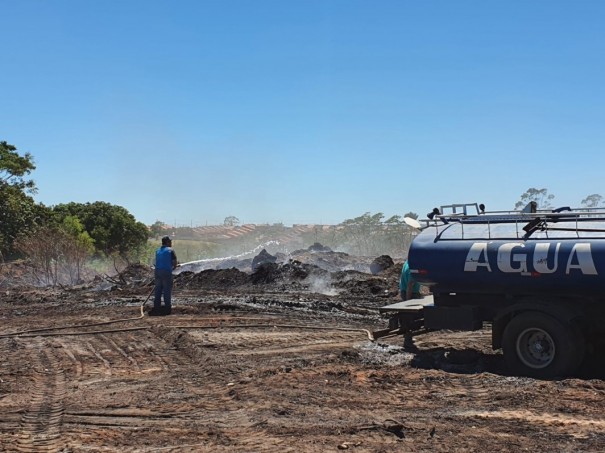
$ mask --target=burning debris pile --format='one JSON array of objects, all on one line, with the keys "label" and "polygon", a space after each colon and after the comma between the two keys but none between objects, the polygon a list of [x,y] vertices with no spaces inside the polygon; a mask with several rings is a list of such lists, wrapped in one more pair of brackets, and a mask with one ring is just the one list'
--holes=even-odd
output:
[{"label": "burning debris pile", "polygon": [[228,269],[211,269],[202,271],[197,273],[189,271],[181,272],[175,279],[175,283],[178,287],[188,289],[196,289],[200,288],[211,289],[221,289],[240,288],[244,286],[250,285],[250,275],[234,268]]},{"label": "burning debris pile", "polygon": [[[333,296],[377,297],[381,298],[396,296],[401,266],[385,255],[374,259],[370,257],[359,257],[334,251],[317,243],[306,249],[298,250],[289,254],[277,253],[273,255],[264,249],[253,258],[239,261],[217,260],[213,268],[200,270],[190,266],[181,266],[175,273],[175,287],[190,290],[206,290],[237,291],[248,288],[257,291],[275,291],[291,293],[297,292]],[[141,264],[131,264],[115,275],[99,275],[71,289],[106,292],[119,291],[123,293],[137,292],[144,288],[151,288],[154,283],[154,271],[152,267]],[[2,286],[7,288],[17,286],[30,287],[37,286],[27,279],[27,266],[23,264],[3,267]]]},{"label": "burning debris pile", "polygon": [[188,271],[197,272],[209,269],[226,269],[235,268],[248,273],[255,272],[258,266],[268,262],[272,263],[285,264],[291,261],[298,261],[305,264],[311,264],[330,272],[335,272],[343,270],[354,270],[366,273],[370,273],[373,257],[363,257],[351,255],[343,252],[336,252],[318,243],[316,243],[305,249],[300,249],[289,253],[277,252],[271,254],[264,247],[254,258],[238,259],[238,257],[216,258],[197,261],[183,264],[176,273]]},{"label": "burning debris pile", "polygon": [[[190,268],[180,269],[175,278],[175,286],[189,290],[201,289],[216,290],[240,290],[246,287],[273,291],[318,293],[328,295],[348,294],[357,296],[388,297],[396,296],[399,276],[400,266],[394,264],[392,259],[385,255],[374,260],[364,257],[357,257],[325,248],[317,243],[307,249],[293,252],[289,258],[282,254],[272,255],[264,249],[244,266],[240,263],[229,268],[223,268],[224,263],[220,263],[216,268],[195,271]],[[130,266],[111,279],[112,289],[119,285],[121,290],[135,286],[149,286],[153,284],[153,268],[139,264]]]}]

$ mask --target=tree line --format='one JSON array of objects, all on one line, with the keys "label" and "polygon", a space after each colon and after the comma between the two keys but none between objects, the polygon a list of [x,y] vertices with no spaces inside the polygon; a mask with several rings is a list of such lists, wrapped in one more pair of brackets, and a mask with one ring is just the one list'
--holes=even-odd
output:
[{"label": "tree line", "polygon": [[[543,188],[539,189],[535,188],[530,188],[525,192],[523,193],[515,205],[515,209],[521,209],[526,206],[531,202],[535,202],[538,209],[548,209],[553,208],[553,201],[556,195],[549,193],[548,188]],[[602,208],[605,200],[600,194],[595,193],[588,195],[583,199],[582,199],[579,206],[574,206],[586,209],[593,209]]]},{"label": "tree line", "polygon": [[91,203],[78,203],[72,202],[49,207],[35,201],[33,197],[37,192],[36,183],[29,177],[36,168],[33,157],[30,153],[19,154],[16,147],[4,141],[0,141],[0,257],[1,261],[27,258],[34,267],[36,279],[42,284],[76,283],[81,280],[85,262],[92,257],[100,258],[117,257],[127,260],[136,259],[148,252],[147,240],[149,235],[146,225],[138,221],[123,207],[99,201]]}]

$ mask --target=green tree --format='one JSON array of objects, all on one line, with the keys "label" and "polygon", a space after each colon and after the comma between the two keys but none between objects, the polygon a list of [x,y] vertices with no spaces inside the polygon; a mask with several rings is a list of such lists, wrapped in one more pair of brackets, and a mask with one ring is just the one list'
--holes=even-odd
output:
[{"label": "green tree", "polygon": [[63,255],[65,267],[70,279],[70,283],[79,283],[82,279],[82,274],[86,261],[93,253],[95,249],[94,245],[94,241],[84,229],[78,218],[73,216],[68,216],[63,219],[62,225],[58,228],[65,233],[65,237]]},{"label": "green tree", "polygon": [[233,216],[229,216],[224,219],[224,226],[232,226],[230,227],[236,226],[240,224],[240,220],[237,217]]},{"label": "green tree", "polygon": [[92,203],[77,203],[73,202],[54,206],[53,211],[61,221],[68,216],[74,216],[80,221],[84,229],[94,242],[96,252],[107,256],[115,254],[125,257],[144,249],[150,232],[143,223],[139,222],[123,207],[99,201]]},{"label": "green tree", "polygon": [[533,188],[529,188],[526,192],[521,195],[520,200],[516,202],[515,206],[515,210],[524,208],[527,204],[533,201],[537,203],[538,209],[545,209],[552,208],[551,202],[555,196],[548,193],[548,189],[544,188],[540,189]]},{"label": "green tree", "polygon": [[387,254],[397,257],[405,256],[412,240],[418,232],[407,225],[399,215],[395,215],[385,220],[382,212],[374,214],[367,212],[361,216],[343,221],[333,231],[334,236],[331,240],[332,245],[349,250],[354,254],[368,256]]},{"label": "green tree", "polygon": [[12,257],[16,251],[13,246],[16,239],[30,233],[45,223],[50,218],[50,211],[42,205],[36,203],[28,194],[33,194],[36,190],[34,181],[26,178],[35,168],[32,156],[28,152],[23,156],[19,155],[16,148],[5,141],[0,141],[0,257]]},{"label": "green tree", "polygon": [[589,208],[597,208],[602,206],[603,202],[603,196],[602,196],[598,194],[591,194],[581,201],[581,203],[582,207]]},{"label": "green tree", "polygon": [[26,179],[26,176],[30,174],[36,167],[34,164],[32,155],[26,152],[23,157],[19,155],[15,146],[9,144],[5,141],[0,141],[0,187],[5,186],[10,186],[26,192],[32,193],[36,192],[35,184],[33,180]]},{"label": "green tree", "polygon": [[374,237],[380,226],[384,217],[383,213],[372,214],[367,212],[362,215],[352,219],[347,219],[341,223],[344,233],[355,254],[362,255],[372,255],[373,249]]}]

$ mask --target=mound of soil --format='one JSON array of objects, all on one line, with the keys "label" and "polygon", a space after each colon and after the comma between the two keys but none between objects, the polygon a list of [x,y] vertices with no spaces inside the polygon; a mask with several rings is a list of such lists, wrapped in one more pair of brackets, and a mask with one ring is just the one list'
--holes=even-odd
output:
[{"label": "mound of soil", "polygon": [[384,270],[388,269],[394,265],[394,261],[390,256],[386,255],[382,255],[375,259],[374,259],[370,265],[370,270],[373,275],[377,275],[384,271]]},{"label": "mound of soil", "polygon": [[250,275],[235,268],[216,270],[211,269],[196,273],[188,271],[182,272],[175,277],[175,284],[178,284],[180,288],[193,289],[205,288],[208,289],[224,289],[240,287],[250,284],[251,280]]},{"label": "mound of soil", "polygon": [[255,272],[261,265],[269,263],[276,263],[277,258],[266,251],[264,248],[258,255],[253,258],[251,265],[252,271]]}]

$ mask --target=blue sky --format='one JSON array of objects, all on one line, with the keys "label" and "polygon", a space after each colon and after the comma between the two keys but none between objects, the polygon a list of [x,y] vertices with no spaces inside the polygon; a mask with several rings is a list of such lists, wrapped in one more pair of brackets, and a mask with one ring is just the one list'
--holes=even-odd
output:
[{"label": "blue sky", "polygon": [[546,188],[555,196],[554,205],[576,205],[593,192],[605,196],[603,184],[605,131],[605,1],[463,1],[199,0],[195,1],[71,0],[0,0],[2,24],[0,88],[0,138],[33,155],[38,168],[32,175],[40,189],[35,199],[46,204],[104,201],[125,207],[139,220],[149,224],[157,220],[183,225],[218,224],[232,214],[245,223],[335,223],[369,212],[383,212],[387,217],[412,211],[424,216],[432,207],[450,203],[483,202],[490,209],[510,209],[529,187]]}]

